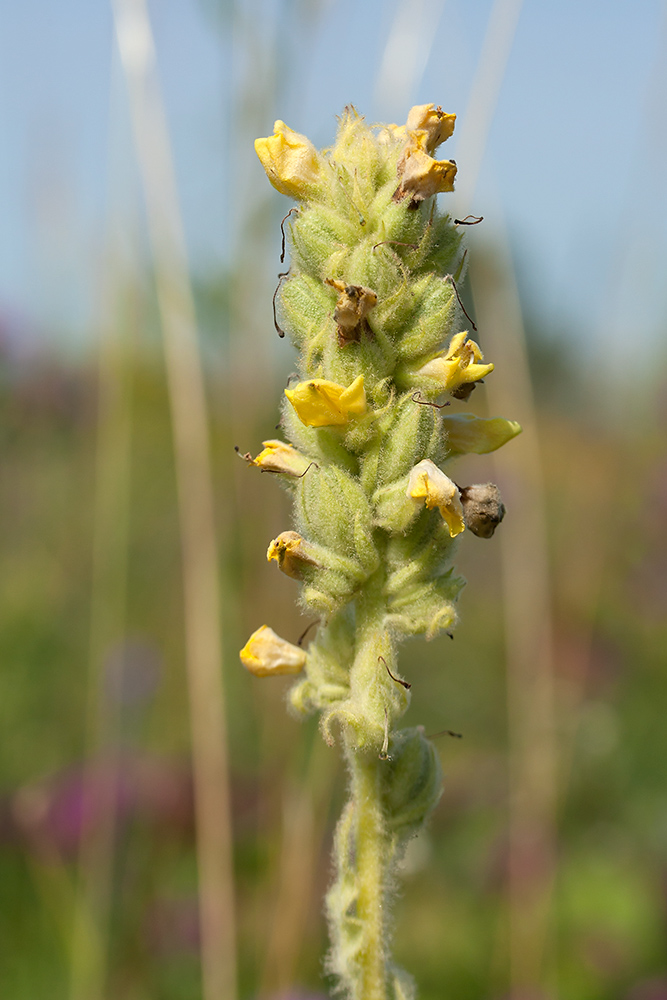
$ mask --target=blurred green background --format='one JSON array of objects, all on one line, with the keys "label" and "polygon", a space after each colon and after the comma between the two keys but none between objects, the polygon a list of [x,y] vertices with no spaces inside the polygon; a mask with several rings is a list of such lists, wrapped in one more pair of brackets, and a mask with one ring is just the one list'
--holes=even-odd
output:
[{"label": "blurred green background", "polygon": [[[474,412],[520,419],[525,433],[496,456],[466,458],[455,469],[457,482],[498,481],[509,512],[493,541],[464,537],[457,563],[466,579],[455,638],[406,645],[401,668],[414,687],[406,724],[463,733],[461,741],[438,735],[446,788],[428,830],[409,850],[397,909],[396,956],[416,977],[424,1000],[665,1000],[667,996],[667,452],[665,375],[665,201],[661,173],[666,75],[664,5],[595,4],[439,3],[194,2],[92,4],[31,2],[4,13],[1,202],[5,209],[0,290],[2,565],[0,580],[0,991],[9,1000],[235,1000],[214,991],[216,955],[202,939],[194,786],[213,801],[233,834],[233,911],[223,910],[225,940],[237,939],[238,998],[295,1000],[325,995],[322,897],[328,881],[331,832],[342,802],[344,778],[337,752],[323,745],[314,720],[298,722],[285,711],[286,681],[253,679],[239,666],[238,649],[263,622],[294,642],[309,622],[295,607],[296,586],[264,562],[266,543],[290,524],[287,504],[275,481],[250,470],[235,456],[274,436],[278,403],[294,354],[274,333],[271,308],[286,201],[271,190],[251,149],[254,135],[270,134],[274,116],[326,145],[347,99],[369,116],[401,121],[411,104],[434,100],[461,116],[455,208],[486,216],[469,234],[471,269],[464,296],[495,374],[473,396]],[[224,683],[212,692],[228,723],[224,745],[198,714],[186,604],[214,567],[220,596],[195,626]],[[213,496],[212,531],[185,538],[178,498]],[[187,406],[190,364],[203,370],[207,412]],[[227,746],[229,791],[205,765]],[[210,470],[188,453],[188,440],[210,447]],[[175,361],[163,350],[170,330],[184,345]],[[230,886],[224,865],[208,888]],[[192,767],[193,733],[205,759]],[[619,136],[633,147],[620,163]]]}]

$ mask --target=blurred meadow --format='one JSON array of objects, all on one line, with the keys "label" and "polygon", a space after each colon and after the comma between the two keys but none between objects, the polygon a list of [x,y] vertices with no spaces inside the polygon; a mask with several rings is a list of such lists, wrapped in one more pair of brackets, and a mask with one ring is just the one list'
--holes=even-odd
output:
[{"label": "blurred meadow", "polygon": [[395,943],[396,958],[416,975],[422,1000],[667,1000],[667,294],[667,200],[664,193],[667,8],[656,0],[576,3],[528,0],[368,0],[118,0],[104,2],[30,0],[4,8],[0,55],[0,206],[5,220],[0,245],[1,568],[0,590],[0,994],[8,1000],[314,1000],[325,996],[323,895],[344,777],[338,753],[323,744],[315,720],[297,721],[285,711],[286,679],[257,680],[242,670],[237,653],[253,629],[266,622],[294,643],[309,623],[295,607],[296,586],[265,563],[266,544],[288,526],[288,505],[277,484],[237,459],[275,435],[279,399],[295,356],[274,330],[271,302],[280,265],[280,221],[291,205],[269,187],[251,144],[280,118],[321,146],[333,140],[336,114],[349,102],[372,120],[403,121],[411,104],[435,101],[459,116],[450,151],[458,163],[457,191],[440,209],[485,217],[467,232],[471,269],[462,294],[494,373],[476,395],[486,413],[520,420],[525,432],[494,456],[470,457],[465,475],[499,482],[509,513],[491,542],[465,536],[457,563],[466,580],[455,637],[406,646],[401,666],[414,695],[406,720],[438,735],[446,787],[427,832],[406,856]]}]

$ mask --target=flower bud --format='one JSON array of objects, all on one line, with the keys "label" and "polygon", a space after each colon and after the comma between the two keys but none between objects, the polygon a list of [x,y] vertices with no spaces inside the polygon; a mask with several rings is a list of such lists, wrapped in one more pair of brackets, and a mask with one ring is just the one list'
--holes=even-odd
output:
[{"label": "flower bud", "polygon": [[306,662],[306,653],[299,647],[283,639],[267,626],[263,625],[251,635],[246,644],[239,654],[242,663],[247,670],[254,675],[259,677],[296,674],[301,672]]},{"label": "flower bud", "polygon": [[334,288],[340,293],[334,312],[334,319],[337,325],[339,346],[345,346],[350,343],[359,342],[362,331],[371,332],[366,318],[371,309],[377,305],[377,294],[370,289],[359,285],[354,285],[328,278],[324,283]]},{"label": "flower bud", "polygon": [[277,561],[280,570],[287,575],[298,580],[303,579],[303,570],[307,567],[318,567],[318,563],[310,553],[308,543],[297,532],[291,531],[281,532],[277,538],[271,541],[267,551],[267,561]]},{"label": "flower bud", "polygon": [[292,389],[285,389],[285,395],[294,408],[301,421],[307,426],[321,427],[328,426],[344,426],[355,416],[363,415],[367,409],[363,375],[359,375],[348,388],[324,379],[314,379],[299,383]]},{"label": "flower bud", "polygon": [[316,149],[306,137],[295,132],[279,119],[274,123],[274,136],[255,139],[255,149],[271,183],[280,193],[299,200],[303,200],[309,197],[321,182],[321,160]]},{"label": "flower bud", "polygon": [[454,537],[462,532],[465,527],[464,515],[458,488],[430,459],[424,459],[411,470],[406,495],[416,500],[423,500],[428,509],[438,508],[449,530],[450,536]]},{"label": "flower bud", "polygon": [[520,433],[522,429],[518,423],[501,417],[491,418],[483,418],[467,413],[460,413],[441,417],[441,424],[446,436],[447,455],[470,454],[485,454],[495,451]]},{"label": "flower bud", "polygon": [[434,746],[424,735],[421,726],[397,731],[390,740],[387,764],[381,771],[383,803],[389,827],[400,835],[409,836],[413,829],[421,826],[438,801],[442,788],[442,775],[438,757]]},{"label": "flower bud", "polygon": [[464,517],[466,526],[476,535],[483,538],[490,538],[505,515],[505,510],[498,487],[490,482],[485,484],[477,484],[462,488],[460,494]]}]

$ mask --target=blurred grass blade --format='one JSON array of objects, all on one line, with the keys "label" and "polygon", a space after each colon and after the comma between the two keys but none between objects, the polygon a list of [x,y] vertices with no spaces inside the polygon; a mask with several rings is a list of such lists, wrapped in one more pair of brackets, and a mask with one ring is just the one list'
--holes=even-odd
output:
[{"label": "blurred grass blade", "polygon": [[484,348],[497,366],[485,386],[491,412],[511,415],[523,425],[523,434],[493,457],[509,513],[498,534],[501,550],[505,636],[509,756],[508,878],[510,998],[552,995],[548,962],[552,958],[551,901],[556,861],[556,811],[557,789],[551,592],[540,443],[517,290],[507,250],[497,246],[485,259],[478,249],[470,274],[479,328],[484,331]]},{"label": "blurred grass blade", "polygon": [[132,121],[144,191],[165,350],[174,442],[183,562],[187,674],[189,691],[198,857],[203,1000],[232,1000],[236,995],[236,973],[232,841],[226,727],[222,678],[222,649],[219,584],[207,412],[194,309],[167,126],[158,80],[153,36],[144,0],[114,0],[113,7],[117,40],[128,87]]},{"label": "blurred grass blade", "polygon": [[84,816],[95,816],[95,822],[83,826],[79,857],[78,881],[74,903],[70,995],[75,1000],[104,997],[107,967],[108,927],[111,908],[116,815],[118,764],[119,699],[110,691],[105,659],[110,646],[121,638],[125,629],[132,422],[131,403],[131,367],[122,330],[133,327],[135,305],[129,281],[123,281],[118,263],[111,254],[107,262],[98,363],[98,399],[88,695],[87,699],[84,774]]},{"label": "blurred grass blade", "polygon": [[429,61],[446,0],[400,0],[391,27],[384,49],[374,88],[374,103],[379,121],[389,120],[397,114],[397,110],[410,105],[417,93]]},{"label": "blurred grass blade", "polygon": [[483,44],[465,112],[457,122],[457,135],[456,158],[461,167],[457,176],[455,202],[455,211],[460,219],[468,214],[477,185],[492,123],[514,38],[523,0],[494,0]]}]

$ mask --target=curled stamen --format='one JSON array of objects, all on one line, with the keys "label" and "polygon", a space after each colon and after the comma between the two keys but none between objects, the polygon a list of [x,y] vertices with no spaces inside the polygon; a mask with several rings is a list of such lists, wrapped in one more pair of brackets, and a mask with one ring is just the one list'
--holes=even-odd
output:
[{"label": "curled stamen", "polygon": [[417,391],[411,395],[412,400],[420,405],[430,406],[437,409],[441,409],[450,405],[449,401],[439,404],[429,401],[417,397],[421,396],[421,392]]},{"label": "curled stamen", "polygon": [[294,207],[290,209],[290,210],[283,219],[280,226],[282,238],[281,247],[280,261],[281,265],[284,261],[285,255],[285,246],[286,240],[284,228],[285,221],[291,216],[292,213],[297,212],[298,214],[298,208]]},{"label": "curled stamen", "polygon": [[377,657],[379,661],[382,661],[391,679],[395,682],[403,686],[406,690],[410,690],[412,685],[408,682],[400,679],[394,676],[388,666],[385,659],[381,655]]},{"label": "curled stamen", "polygon": [[474,332],[477,332],[477,326],[467,312],[464,306],[458,291],[457,284],[452,274],[445,276],[444,280],[450,282],[455,292],[459,304],[464,314],[470,323]]},{"label": "curled stamen", "polygon": [[297,641],[296,646],[301,647],[304,640],[310,629],[318,625],[319,625],[319,619],[308,624],[304,631],[302,633]]},{"label": "curled stamen", "polygon": [[463,220],[454,219],[454,225],[467,225],[469,226],[476,225],[482,222],[484,217],[478,217],[471,215],[467,215]]},{"label": "curled stamen", "polygon": [[394,240],[386,240],[375,244],[372,248],[373,252],[377,247],[387,244],[399,245],[412,248],[410,249],[418,249],[419,244],[410,243]]},{"label": "curled stamen", "polygon": [[277,321],[276,306],[276,299],[283,280],[290,272],[283,272],[278,275],[278,283],[274,293],[272,302],[274,326],[280,338],[284,338],[285,332],[279,325]]},{"label": "curled stamen", "polygon": [[241,452],[239,446],[235,445],[234,450],[239,457],[243,459],[250,464],[254,464],[254,460],[250,452],[244,453]]},{"label": "curled stamen", "polygon": [[[286,470],[272,469],[265,468],[260,470],[262,473],[281,474],[286,474],[293,478],[303,478],[309,470],[310,468],[314,466],[319,469],[319,465],[315,462],[313,460],[301,474],[297,474]],[[245,458],[247,456],[241,456]]]}]

